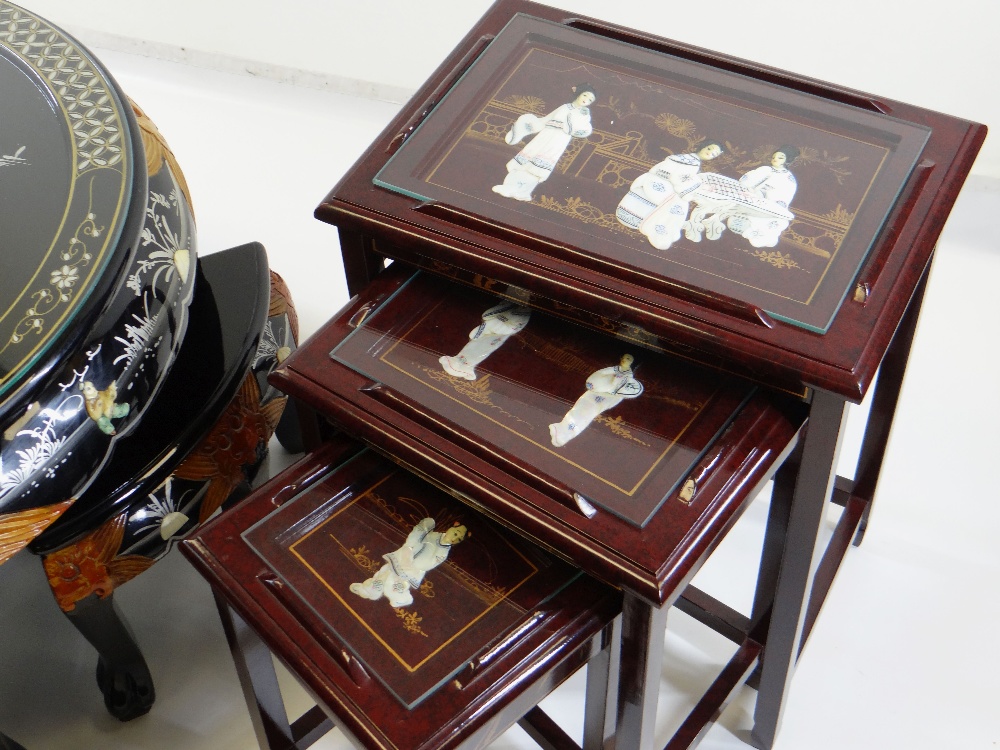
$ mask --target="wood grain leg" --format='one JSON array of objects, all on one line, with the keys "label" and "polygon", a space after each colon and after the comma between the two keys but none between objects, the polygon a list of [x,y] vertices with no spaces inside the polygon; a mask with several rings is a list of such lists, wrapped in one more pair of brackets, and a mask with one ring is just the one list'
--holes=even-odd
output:
[{"label": "wood grain leg", "polygon": [[750,619],[753,627],[757,629],[762,623],[766,632],[765,620],[769,618],[780,570],[782,557],[785,547],[796,480],[801,462],[802,454],[801,445],[786,459],[775,475],[772,490],[759,568]]},{"label": "wood grain leg", "polygon": [[299,433],[299,441],[302,451],[312,452],[318,450],[324,440],[324,431],[326,427],[322,418],[311,408],[298,399],[290,398],[285,411],[294,414],[295,427]]},{"label": "wood grain leg", "polygon": [[289,399],[274,432],[280,445],[289,453],[302,453],[305,449],[305,442],[303,428],[300,419],[300,408],[293,400]]},{"label": "wood grain leg", "polygon": [[621,628],[621,617],[618,617],[602,636],[604,640],[602,651],[588,663],[584,713],[583,750],[603,750],[614,737],[616,726],[615,722],[617,709],[616,697],[618,693],[620,662]]},{"label": "wood grain leg", "polygon": [[656,607],[626,590],[623,603],[616,735],[615,750],[653,750],[655,738],[655,723],[668,607]]},{"label": "wood grain leg", "polygon": [[787,535],[781,559],[762,662],[752,737],[758,748],[772,748],[780,723],[788,689],[797,657],[817,562],[816,548],[819,530],[827,502],[831,495],[835,477],[835,469],[846,417],[846,404],[843,397],[817,390],[813,398],[799,465],[796,473],[792,503],[788,518]]},{"label": "wood grain leg", "polygon": [[[745,633],[754,632],[759,636],[761,644],[765,642],[770,620],[779,573],[786,542],[795,484],[801,462],[802,452],[801,442],[775,474],[751,613]],[[747,681],[748,686],[756,689],[759,685],[761,666],[759,662]]]},{"label": "wood grain leg", "polygon": [[373,241],[369,237],[357,232],[340,228],[339,236],[348,292],[352,297],[366,288],[371,282],[385,267],[385,258],[373,251]]}]

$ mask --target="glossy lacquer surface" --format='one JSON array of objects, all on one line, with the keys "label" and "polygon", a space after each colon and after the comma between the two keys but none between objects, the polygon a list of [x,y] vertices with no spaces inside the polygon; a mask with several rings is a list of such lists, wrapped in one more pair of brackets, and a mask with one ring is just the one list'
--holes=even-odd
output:
[{"label": "glossy lacquer surface", "polygon": [[287,604],[308,618],[310,609],[407,708],[412,708],[461,670],[495,638],[526,623],[535,610],[579,575],[579,571],[546,554],[436,488],[369,450],[334,471],[242,534],[245,541],[296,595]]},{"label": "glossy lacquer surface", "polygon": [[0,232],[6,252],[0,282],[0,397],[11,390],[59,341],[65,329],[79,321],[86,327],[88,309],[103,301],[99,294],[108,284],[104,271],[110,267],[110,277],[134,248],[118,242],[129,213],[136,156],[125,111],[102,70],[60,32],[22,10],[3,2],[0,6],[0,86],[4,101],[4,123],[0,141]]},{"label": "glossy lacquer surface", "polygon": [[[0,410],[0,511],[4,524],[22,525],[24,512],[44,514],[42,528],[84,491],[120,441],[135,427],[169,371],[185,333],[196,268],[195,228],[183,174],[154,124],[118,90],[110,76],[78,43],[30,12],[0,3],[0,50],[5,70],[4,80],[32,116],[41,118],[36,127],[18,126],[18,144],[0,149],[9,158],[0,171],[0,188],[16,205],[51,182],[55,197],[14,214],[4,211],[1,264],[17,269],[9,278],[4,273],[3,336],[0,347],[9,358]],[[18,542],[0,552],[3,560],[39,530],[38,519],[27,518],[26,533],[13,535]],[[45,135],[55,139],[49,151],[31,145]]]},{"label": "glossy lacquer surface", "polygon": [[480,437],[509,464],[528,466],[576,498],[579,505],[592,503],[640,527],[678,488],[684,476],[721,433],[754,390],[753,384],[670,358],[628,342],[601,335],[526,307],[530,294],[513,300],[462,287],[429,274],[419,272],[330,353],[332,358],[440,416],[467,434]]},{"label": "glossy lacquer surface", "polygon": [[510,21],[374,179],[377,184],[498,226],[559,242],[541,243],[537,251],[610,274],[644,274],[650,287],[683,286],[759,308],[772,317],[821,333],[826,330],[923,150],[930,129],[806,95],[783,92],[766,83],[674,55],[628,47],[581,30],[519,14]]},{"label": "glossy lacquer surface", "polygon": [[[791,391],[822,387],[856,401],[863,397],[922,274],[949,211],[986,133],[983,126],[966,121],[519,0],[501,0],[486,14],[315,212],[340,230],[350,290],[356,293],[373,277],[381,255],[398,258],[472,284],[483,278],[530,289],[553,308],[603,330],[648,337],[655,343]],[[752,227],[702,200],[705,184],[683,199],[662,201],[665,213],[676,207],[686,222],[656,221],[681,232],[668,248],[655,247],[652,236],[619,220],[619,207],[641,214],[629,192],[652,196],[685,193],[678,172],[664,163],[681,156],[692,186],[714,168],[726,186],[744,179],[788,207],[776,246],[755,246]],[[526,199],[505,181],[521,158],[534,162],[555,164]],[[799,152],[781,157],[798,186],[791,198],[764,175],[778,150],[787,145]],[[538,155],[532,145],[549,120],[562,134]],[[776,304],[798,307],[811,298],[825,312],[811,319]],[[571,113],[560,109],[576,102],[586,83],[594,92]],[[700,154],[712,140],[721,142],[722,154]],[[509,45],[508,30],[522,28],[521,41]]]},{"label": "glossy lacquer surface", "polygon": [[[520,613],[517,626],[510,626],[509,610],[493,621],[499,592],[488,585],[530,562],[537,567],[567,569],[472,511],[369,451],[358,456],[359,445],[337,436],[255,492],[252,496],[198,531],[181,548],[213,587],[305,685],[327,714],[336,716],[337,728],[360,747],[420,750],[469,741],[471,746],[484,746],[592,656],[601,645],[593,641],[621,610],[621,595],[581,574],[563,587],[557,585],[533,607]],[[414,604],[394,609],[386,600],[365,600],[350,591],[348,577],[369,575],[361,565],[364,555],[346,555],[325,532],[333,529],[373,535],[407,535],[425,509],[439,513],[434,524],[464,523],[472,533],[454,547],[444,562],[426,572],[427,591],[443,596],[478,590],[478,594],[453,605],[413,589]],[[411,641],[409,648],[420,648],[424,638],[415,631],[421,627],[434,639],[437,619],[445,616],[449,628],[483,608],[491,610],[470,625],[480,628],[471,641],[451,643],[466,656],[451,660],[458,672],[410,708],[402,703],[397,689],[429,680],[421,673],[456,655],[439,652],[391,690],[380,677],[386,666],[405,654],[387,648]],[[350,573],[324,578],[300,563],[281,572],[280,550],[258,546],[269,537],[278,545],[295,538],[305,539],[314,527],[327,542],[321,560],[327,564],[353,567]],[[321,524],[371,490],[386,501],[358,525]],[[365,615],[371,630],[359,625],[341,600]],[[381,566],[381,548],[366,543],[366,554]],[[315,522],[316,497],[329,512]],[[407,488],[401,500],[384,482]],[[516,559],[518,567],[506,572],[495,566]],[[453,506],[460,519],[443,516],[444,507]],[[476,542],[476,529],[492,529],[483,533],[481,545]],[[340,610],[337,619],[327,620],[330,610]],[[514,590],[511,601],[524,594]]]},{"label": "glossy lacquer surface", "polygon": [[[455,377],[443,369],[440,357],[458,355],[484,324],[497,333],[490,311],[498,297],[413,272],[402,264],[395,264],[273,373],[273,382],[339,427],[450,488],[494,518],[598,576],[660,604],[671,596],[750,500],[758,487],[794,445],[805,414],[801,404],[700,367],[533,311],[526,324],[475,366],[476,381]],[[588,395],[596,395],[603,378],[593,375],[634,351],[632,378],[642,386],[642,393],[616,401],[561,447],[552,444],[553,430]],[[524,302],[523,291],[493,286],[502,304]],[[615,476],[639,477],[635,485],[624,485],[608,480]],[[437,321],[431,313],[442,308],[451,312]]]},{"label": "glossy lacquer surface", "polygon": [[127,509],[132,511],[123,522],[121,554],[147,553],[146,547],[159,545],[164,539],[148,539],[150,529],[160,538],[159,528],[167,512],[184,511],[194,525],[199,515],[190,508],[202,494],[202,483],[173,478],[165,494],[161,486],[221,415],[256,359],[257,346],[268,317],[268,264],[263,248],[258,245],[237,248],[208,256],[198,262],[196,292],[190,306],[190,327],[171,371],[139,426],[117,448],[99,476],[65,514],[30,545],[34,553],[47,554],[74,541]]}]

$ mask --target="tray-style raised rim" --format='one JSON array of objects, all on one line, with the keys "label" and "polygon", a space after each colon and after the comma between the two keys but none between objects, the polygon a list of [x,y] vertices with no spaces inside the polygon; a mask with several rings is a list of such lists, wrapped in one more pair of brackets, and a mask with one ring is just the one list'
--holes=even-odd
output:
[{"label": "tray-style raised rim", "polygon": [[[491,659],[501,655],[498,642],[508,641],[508,635],[534,626],[537,614],[545,610],[549,600],[580,577],[577,569],[523,543],[519,536],[499,527],[467,506],[369,449],[330,469],[325,476],[243,531],[242,539],[280,580],[290,595],[283,598],[286,607],[332,635],[409,710],[431,697],[470,664],[487,661],[481,655],[492,647]],[[466,538],[449,549],[445,561],[427,571],[420,587],[413,586],[409,605],[385,601],[392,595],[386,581],[386,595],[371,602],[372,589],[363,597],[354,591],[366,577],[370,585],[394,548],[392,570],[406,565],[413,536],[459,524],[468,529]],[[437,527],[424,527],[429,520]]]},{"label": "tray-style raised rim", "polygon": [[[467,289],[428,273],[412,274],[401,266],[386,272],[387,280],[405,278],[388,298],[377,301],[365,294],[368,313],[329,354],[334,361],[379,385],[377,398],[386,397],[403,413],[436,413],[456,441],[490,456],[512,473],[545,487],[573,508],[596,506],[641,527],[677,489],[691,466],[698,462],[754,392],[753,383],[684,362],[619,339],[603,336],[489,293]],[[522,328],[497,347],[471,370],[449,371],[466,347],[479,348],[491,335],[485,332],[470,344],[468,331],[481,332],[493,317],[515,315]],[[630,389],[632,395],[621,397],[600,390],[611,386]],[[602,409],[586,427],[583,413],[594,407]],[[627,372],[620,369],[621,356],[631,359]],[[341,318],[337,323],[345,333],[351,326]]]},{"label": "tray-style raised rim", "polygon": [[[915,166],[930,132],[927,127],[808,94],[676,56],[608,40],[599,35],[521,13],[514,16],[374,177],[375,184],[464,216],[468,215],[509,233],[517,229],[533,240],[540,256],[565,257],[569,262],[612,275],[630,275],[641,288],[675,287],[678,294],[725,297],[729,306],[762,310],[766,316],[819,333],[825,333]],[[746,277],[727,271],[732,261],[699,264],[724,246],[735,245],[745,253],[754,248],[735,232],[722,230],[722,236],[689,243],[682,235],[668,251],[656,251],[638,231],[623,230],[621,222],[604,223],[628,190],[627,183],[598,192],[594,204],[573,197],[587,207],[560,220],[565,210],[557,196],[588,188],[595,178],[579,177],[591,162],[607,163],[598,177],[612,170],[635,169],[636,158],[649,168],[661,157],[635,157],[630,136],[652,113],[631,112],[633,91],[645,88],[663,89],[655,101],[670,95],[680,114],[659,114],[676,120],[708,110],[701,123],[745,146],[753,136],[738,129],[756,121],[756,137],[773,139],[777,125],[791,130],[778,140],[806,144],[818,136],[831,140],[814,153],[818,161],[835,144],[871,149],[869,169],[839,156],[830,158],[863,173],[839,175],[865,188],[850,201],[840,190],[811,221],[829,233],[834,223],[819,213],[844,217],[843,235],[830,248],[825,262],[788,239],[793,233],[784,232],[757,255],[788,264],[786,269]],[[518,147],[494,154],[480,145],[503,104],[512,79],[520,77],[522,86],[545,85],[533,75],[526,80],[520,69],[534,69],[533,65],[562,65],[571,69],[560,77],[567,83],[583,76],[602,91],[588,110],[593,116],[594,133],[571,142],[582,150],[569,167],[564,154],[551,182],[539,184],[531,201],[501,199],[488,185],[501,180],[502,164]],[[449,180],[447,165],[461,160],[453,154],[478,148],[476,164],[483,172],[480,192],[470,188],[468,164]],[[817,170],[796,169],[799,185],[792,205],[779,209],[799,214],[803,193],[808,197]],[[698,174],[733,186],[742,166],[724,177],[715,165],[732,157],[702,162]],[[797,264],[810,258],[819,263],[808,274]],[[655,148],[656,138],[649,138],[635,147]],[[797,292],[788,280],[809,279]],[[533,105],[514,105],[510,117]],[[662,135],[662,126],[653,124],[645,130]],[[531,151],[531,135],[518,143]],[[742,272],[769,266],[756,262]],[[590,215],[597,211],[606,216],[599,222]],[[722,110],[732,110],[723,127]],[[684,126],[696,133],[694,121]],[[599,123],[612,130],[598,132]],[[602,102],[621,100],[613,107]]]},{"label": "tray-style raised rim", "polygon": [[[179,547],[219,594],[249,623],[274,653],[293,669],[320,702],[337,714],[341,728],[349,734],[377,739],[379,746],[423,748],[457,732],[472,733],[481,729],[510,700],[544,674],[550,689],[580,666],[578,648],[602,631],[621,610],[621,595],[582,576],[536,611],[532,625],[487,653],[489,657],[470,664],[442,688],[413,708],[407,709],[348,652],[343,650],[317,623],[288,608],[284,600],[288,592],[244,541],[242,532],[329,473],[330,469],[355,456],[362,446],[339,435],[273,479],[236,507],[205,525]],[[430,735],[419,736],[410,730],[425,723],[435,731]]]},{"label": "tray-style raised rim", "polygon": [[[339,226],[350,239],[343,246],[361,251],[377,252],[458,276],[485,277],[525,287],[580,311],[580,316],[627,324],[690,349],[694,356],[728,361],[732,368],[755,379],[797,391],[804,386],[828,389],[858,402],[864,395],[919,279],[926,270],[934,245],[986,132],[983,126],[889,100],[877,100],[865,94],[530,3],[502,0],[486,15],[316,210],[317,217]],[[559,260],[540,265],[525,243],[493,236],[477,223],[436,214],[407,197],[374,188],[371,182],[386,160],[478,54],[516,12],[524,12],[621,41],[740,72],[811,95],[842,102],[866,111],[883,111],[900,120],[929,126],[932,132],[917,168],[888,223],[892,230],[883,233],[858,276],[858,294],[848,297],[825,336],[765,321],[713,301],[662,293],[638,294],[632,280],[598,276]],[[356,291],[364,281],[365,260],[348,258]]]}]

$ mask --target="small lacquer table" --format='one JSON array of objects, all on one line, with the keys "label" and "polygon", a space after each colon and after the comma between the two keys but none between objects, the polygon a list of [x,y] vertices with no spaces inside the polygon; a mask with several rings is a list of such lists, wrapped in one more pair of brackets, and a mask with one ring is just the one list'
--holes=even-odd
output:
[{"label": "small lacquer table", "polygon": [[[536,705],[579,667],[587,665],[589,708],[585,721],[586,747],[598,750],[607,734],[605,702],[611,663],[612,626],[621,610],[621,595],[541,550],[451,496],[358,443],[338,435],[262,487],[246,501],[202,529],[181,547],[213,587],[261,750],[303,749],[335,726],[362,750],[468,750],[485,746],[516,721],[554,747],[567,747],[565,736]],[[276,654],[316,700],[317,706],[290,723],[277,685],[270,653]]]}]

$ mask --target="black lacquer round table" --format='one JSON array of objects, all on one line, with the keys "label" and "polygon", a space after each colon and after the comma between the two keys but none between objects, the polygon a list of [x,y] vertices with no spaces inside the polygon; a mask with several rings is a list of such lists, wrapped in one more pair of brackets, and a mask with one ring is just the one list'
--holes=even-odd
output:
[{"label": "black lacquer round table", "polygon": [[0,1],[0,91],[4,95],[0,127],[0,533],[0,563],[60,515],[85,490],[120,442],[136,425],[170,369],[185,332],[196,267],[193,218],[182,175],[149,120],[128,101],[98,61],[70,36],[28,11]]}]

